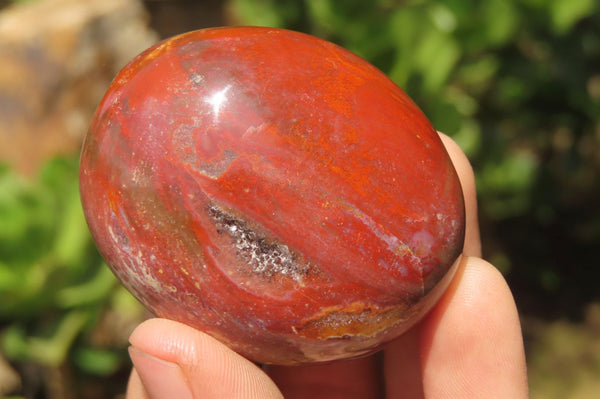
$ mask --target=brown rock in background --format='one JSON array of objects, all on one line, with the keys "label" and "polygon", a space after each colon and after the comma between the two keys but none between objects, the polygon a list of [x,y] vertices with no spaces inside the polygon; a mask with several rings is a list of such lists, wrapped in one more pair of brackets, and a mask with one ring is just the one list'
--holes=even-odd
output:
[{"label": "brown rock in background", "polygon": [[78,151],[92,114],[116,73],[135,55],[158,40],[158,36],[148,27],[148,16],[140,0],[39,0],[34,2],[19,3],[2,10],[0,16],[0,163],[7,163],[25,174],[33,174],[44,160],[57,154],[66,154]]},{"label": "brown rock in background", "polygon": [[0,397],[5,397],[16,390],[21,386],[21,380],[19,375],[12,368],[2,355],[0,355]]},{"label": "brown rock in background", "polygon": [[229,19],[227,1],[221,0],[200,1],[196,0],[144,0],[144,4],[151,17],[151,25],[155,31],[157,31],[162,38],[173,36],[188,31],[206,28],[226,25],[232,23],[241,22]]}]

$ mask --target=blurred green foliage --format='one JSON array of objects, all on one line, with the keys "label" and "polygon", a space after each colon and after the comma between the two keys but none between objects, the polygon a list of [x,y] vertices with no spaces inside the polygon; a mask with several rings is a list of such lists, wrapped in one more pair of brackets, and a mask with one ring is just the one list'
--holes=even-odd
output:
[{"label": "blurred green foliage", "polygon": [[231,0],[230,5],[237,23],[288,28],[314,34],[342,45],[372,62],[404,89],[426,113],[437,129],[451,135],[461,146],[472,161],[476,174],[485,253],[508,277],[524,311],[576,314],[573,309],[599,295],[594,283],[600,276],[594,256],[600,242],[600,38],[600,4],[594,0],[454,0],[436,1],[414,0],[339,1],[333,0]]},{"label": "blurred green foliage", "polygon": [[124,311],[137,304],[126,305],[127,300],[112,273],[103,263],[95,248],[85,222],[79,198],[77,156],[52,160],[46,164],[37,179],[27,179],[14,173],[7,167],[0,167],[0,273],[0,353],[20,365],[34,364],[50,369],[62,367],[66,364],[76,365],[78,371],[93,375],[107,375],[116,371],[125,361],[124,343],[112,344],[99,344],[91,338],[106,313],[117,305]]}]

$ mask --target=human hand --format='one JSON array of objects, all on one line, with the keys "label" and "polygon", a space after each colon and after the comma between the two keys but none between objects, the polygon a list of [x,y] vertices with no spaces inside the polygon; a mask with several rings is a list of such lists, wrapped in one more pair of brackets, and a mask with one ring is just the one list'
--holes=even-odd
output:
[{"label": "human hand", "polygon": [[481,252],[473,172],[466,157],[452,139],[441,135],[461,180],[466,204],[466,236],[462,259],[451,284],[436,306],[416,327],[396,340],[387,344],[379,353],[364,358],[327,364],[290,367],[270,366],[263,370],[208,335],[183,324],[164,319],[151,319],[141,324],[130,337],[130,353],[134,366],[127,392],[127,399],[214,398],[302,398],[318,399],[387,398],[431,399],[446,398],[496,398],[519,399],[528,397],[525,359],[519,319],[512,295],[501,274],[491,265],[480,258]]}]

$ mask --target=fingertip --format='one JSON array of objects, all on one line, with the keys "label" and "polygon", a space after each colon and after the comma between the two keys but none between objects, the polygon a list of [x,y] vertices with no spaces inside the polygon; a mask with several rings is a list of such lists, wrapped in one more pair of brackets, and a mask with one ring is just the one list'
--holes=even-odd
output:
[{"label": "fingertip", "polygon": [[[518,317],[511,293],[501,273],[489,263],[480,258],[463,256],[455,275],[447,290],[438,303],[422,322],[422,341],[436,343],[436,340],[456,338],[455,333],[465,334],[470,331],[477,335],[480,329],[490,327],[490,322],[500,318],[504,323],[509,319],[511,323],[518,322]],[[467,337],[465,344],[470,341]],[[454,336],[449,336],[448,332]]]},{"label": "fingertip", "polygon": [[199,341],[204,345],[210,345],[210,343],[204,343],[204,335],[209,342],[211,337],[184,324],[170,320],[161,318],[153,318],[145,321],[136,327],[130,336],[129,341],[132,347],[164,360],[181,364],[193,364],[195,361],[195,346]]},{"label": "fingertip", "polygon": [[469,160],[458,144],[450,137],[440,132],[439,135],[451,159],[461,183],[465,205],[466,226],[465,237],[465,243],[463,251],[465,255],[481,257],[481,242],[478,218],[477,195],[474,170]]},{"label": "fingertip", "polygon": [[132,371],[127,385],[126,396],[127,399],[148,399],[148,396],[146,392],[142,382],[136,370],[134,368]]},{"label": "fingertip", "polygon": [[460,146],[449,136],[443,133],[438,132],[443,143],[461,179],[461,183],[464,183],[469,189],[474,188],[474,171],[468,158]]},{"label": "fingertip", "polygon": [[426,396],[433,398],[473,397],[527,398],[526,370],[522,336],[517,309],[509,288],[500,272],[489,263],[479,258],[464,257],[453,281],[444,296],[422,323],[420,342],[422,357],[423,378]]},{"label": "fingertip", "polygon": [[[281,394],[275,385],[261,369],[209,335],[184,324],[165,319],[155,318],[141,323],[130,336],[131,349],[130,354],[143,385],[146,391],[153,390],[159,393],[163,385],[157,386],[152,376],[170,380],[178,380],[178,370],[189,387],[193,397],[212,398],[281,398]],[[148,391],[150,397],[186,397],[184,396],[154,396]],[[184,391],[180,384],[174,384],[180,393]]]},{"label": "fingertip", "polygon": [[380,361],[380,355],[375,354],[370,356],[329,363],[289,366],[270,366],[265,369],[277,384],[288,399],[297,398],[342,398],[347,399],[358,398],[362,399],[379,398],[383,397],[382,384],[382,373]]},{"label": "fingertip", "polygon": [[130,347],[128,351],[134,365],[137,377],[141,383],[143,392],[152,398],[171,398],[192,399],[193,397],[186,377],[178,364],[169,362],[152,355],[134,347]]}]

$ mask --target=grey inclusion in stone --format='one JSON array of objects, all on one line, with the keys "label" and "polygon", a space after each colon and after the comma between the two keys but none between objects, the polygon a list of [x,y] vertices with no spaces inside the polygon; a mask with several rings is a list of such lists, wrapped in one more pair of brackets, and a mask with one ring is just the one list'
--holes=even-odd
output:
[{"label": "grey inclusion in stone", "polygon": [[290,250],[288,246],[266,237],[250,228],[246,222],[224,211],[215,205],[211,205],[207,212],[214,222],[219,234],[229,236],[236,251],[236,255],[247,264],[252,272],[268,278],[278,275],[289,277],[299,282],[310,273],[312,268],[310,264],[302,260]]}]

